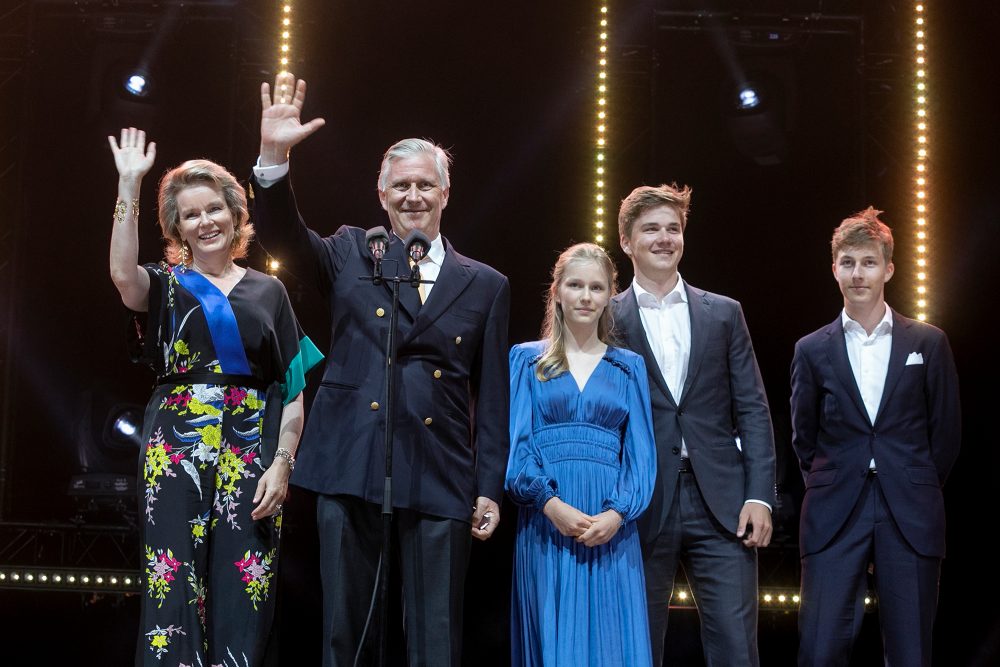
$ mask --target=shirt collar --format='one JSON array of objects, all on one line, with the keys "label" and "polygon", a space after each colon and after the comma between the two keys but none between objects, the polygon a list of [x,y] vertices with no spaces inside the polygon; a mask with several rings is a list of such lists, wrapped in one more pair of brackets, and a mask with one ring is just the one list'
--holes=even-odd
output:
[{"label": "shirt collar", "polygon": [[633,278],[632,287],[637,299],[638,305],[643,308],[660,309],[668,305],[676,303],[687,303],[688,299],[687,294],[682,277],[678,273],[678,279],[673,289],[665,295],[663,299],[659,300],[651,293],[646,290]]},{"label": "shirt collar", "polygon": [[431,242],[431,246],[424,260],[420,261],[430,261],[439,266],[442,267],[446,252],[443,242],[443,238],[440,234]]},{"label": "shirt collar", "polygon": [[[886,303],[886,310],[883,317],[873,330],[872,336],[884,335],[891,333],[893,325],[892,309]],[[845,309],[843,309],[841,319],[843,328],[847,332],[853,332],[860,333],[865,336],[869,335],[859,323],[848,316]]]}]

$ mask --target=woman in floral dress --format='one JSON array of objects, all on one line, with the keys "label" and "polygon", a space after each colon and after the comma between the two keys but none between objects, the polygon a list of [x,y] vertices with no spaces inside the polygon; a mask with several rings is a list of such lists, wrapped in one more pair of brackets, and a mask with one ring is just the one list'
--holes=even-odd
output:
[{"label": "woman in floral dress", "polygon": [[302,392],[305,373],[323,357],[301,332],[282,284],[274,278],[234,263],[245,254],[252,235],[244,190],[226,169],[205,160],[191,160],[164,174],[159,191],[159,224],[166,243],[166,263],[138,265],[138,203],[141,181],[154,163],[155,143],[146,144],[144,131],[129,128],[109,140],[119,174],[118,199],[114,213],[110,261],[112,278],[126,306],[135,313],[136,360],[150,364],[157,374],[157,385],[145,411],[142,473],[144,591],[136,665],[245,667],[262,663],[273,615],[281,510],[303,422]]}]

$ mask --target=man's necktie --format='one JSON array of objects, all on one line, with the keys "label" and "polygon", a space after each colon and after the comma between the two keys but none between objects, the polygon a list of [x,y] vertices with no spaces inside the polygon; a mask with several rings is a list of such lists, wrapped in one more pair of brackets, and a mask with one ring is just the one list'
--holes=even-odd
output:
[{"label": "man's necktie", "polygon": [[[426,286],[422,281],[418,286],[418,291],[421,304],[425,303],[426,299]],[[409,259],[409,264],[412,271],[416,263],[411,259]]]}]

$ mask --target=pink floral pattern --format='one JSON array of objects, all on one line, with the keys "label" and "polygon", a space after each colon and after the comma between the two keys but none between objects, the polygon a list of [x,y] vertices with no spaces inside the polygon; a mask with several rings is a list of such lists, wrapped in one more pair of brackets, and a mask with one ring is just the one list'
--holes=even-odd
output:
[{"label": "pink floral pattern", "polygon": [[270,582],[274,573],[270,568],[277,549],[273,549],[264,556],[260,551],[253,553],[247,551],[242,559],[234,563],[242,575],[242,581],[248,583],[245,591],[249,595],[255,609],[259,608],[257,604],[268,597]]},{"label": "pink floral pattern", "polygon": [[145,549],[147,563],[146,567],[147,591],[149,596],[159,601],[158,607],[162,607],[163,603],[171,589],[170,583],[174,581],[176,573],[182,563],[173,557],[172,549],[154,549],[146,544]]}]

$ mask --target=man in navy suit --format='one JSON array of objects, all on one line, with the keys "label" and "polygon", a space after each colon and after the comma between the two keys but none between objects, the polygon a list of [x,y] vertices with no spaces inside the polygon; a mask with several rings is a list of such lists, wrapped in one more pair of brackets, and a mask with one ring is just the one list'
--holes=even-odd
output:
[{"label": "man in navy suit", "polygon": [[775,502],[775,455],[772,429],[766,395],[740,304],[732,299],[695,288],[682,279],[677,269],[684,250],[684,239],[691,189],[665,185],[636,188],[621,204],[618,221],[621,247],[633,262],[633,284],[613,300],[616,330],[626,347],[644,356],[649,377],[657,454],[657,480],[651,505],[639,519],[654,665],[662,664],[669,605],[678,564],[683,566],[701,617],[703,648],[707,665],[751,667],[759,664],[757,645],[757,547],[768,546],[772,534],[771,509]]},{"label": "man in navy suit", "polygon": [[949,343],[943,331],[893,312],[884,301],[884,287],[894,273],[892,231],[877,218],[878,212],[871,207],[842,222],[832,237],[833,274],[843,295],[844,308],[834,322],[797,341],[791,369],[793,443],[805,481],[800,530],[801,585],[799,665],[806,666],[848,665],[853,644],[861,627],[869,568],[873,569],[886,665],[930,666],[941,559],[945,556],[945,519],[942,487],[959,451],[961,426],[958,379]]},{"label": "man in navy suit", "polygon": [[411,275],[402,240],[418,229],[433,242],[420,268],[422,278],[435,281],[419,291],[402,284],[397,339],[395,412],[386,415],[386,343],[392,300],[391,286],[358,279],[374,272],[365,230],[345,225],[326,238],[309,229],[299,217],[287,174],[289,150],[323,124],[321,119],[300,123],[306,84],[282,73],[276,81],[273,99],[267,83],[262,86],[261,154],[254,178],[254,219],[261,242],[301,279],[316,286],[329,301],[331,312],[331,344],[322,383],[312,405],[292,482],[318,493],[317,510],[324,603],[324,666],[354,664],[373,593],[381,541],[381,507],[385,483],[384,429],[389,418],[394,420],[392,507],[394,544],[398,546],[409,665],[459,665],[461,657],[463,589],[472,537],[487,540],[497,528],[508,452],[508,342],[509,283],[505,277],[488,266],[460,255],[440,233],[441,214],[449,199],[449,155],[434,143],[411,138],[393,144],[384,156],[376,190],[393,232],[382,265],[385,276]]}]

